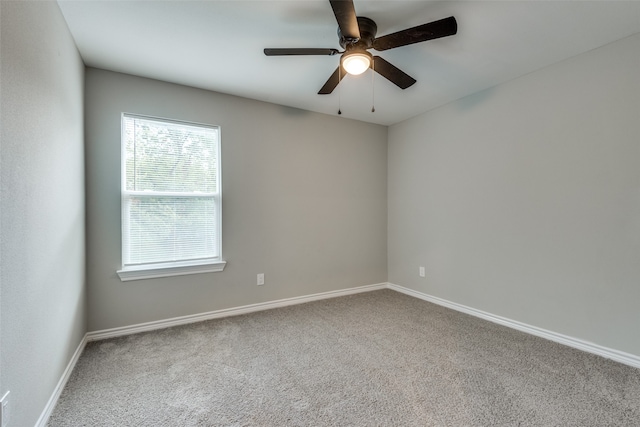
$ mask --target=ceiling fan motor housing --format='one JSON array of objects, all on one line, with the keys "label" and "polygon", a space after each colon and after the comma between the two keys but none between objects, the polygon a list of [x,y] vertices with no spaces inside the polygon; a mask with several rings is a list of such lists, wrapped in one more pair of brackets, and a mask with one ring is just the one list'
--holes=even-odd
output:
[{"label": "ceiling fan motor housing", "polygon": [[354,49],[361,50],[369,49],[373,47],[373,43],[377,32],[377,25],[372,19],[364,17],[357,17],[357,20],[360,33],[360,39],[353,39],[345,37],[338,26],[339,45],[347,51]]}]

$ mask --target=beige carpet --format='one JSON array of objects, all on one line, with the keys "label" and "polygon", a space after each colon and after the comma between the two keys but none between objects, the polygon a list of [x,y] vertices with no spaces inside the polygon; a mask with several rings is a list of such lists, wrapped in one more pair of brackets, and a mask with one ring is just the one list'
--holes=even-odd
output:
[{"label": "beige carpet", "polygon": [[640,426],[640,370],[633,368],[387,290],[383,290],[91,343],[86,347],[47,425],[51,426],[477,426]]}]

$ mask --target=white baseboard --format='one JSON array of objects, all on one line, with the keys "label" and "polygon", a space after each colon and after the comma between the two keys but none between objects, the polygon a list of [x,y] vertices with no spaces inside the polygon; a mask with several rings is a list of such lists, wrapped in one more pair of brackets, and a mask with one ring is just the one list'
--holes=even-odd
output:
[{"label": "white baseboard", "polygon": [[239,315],[309,302],[377,290],[383,289],[387,288],[387,283],[376,284],[314,294],[305,296],[295,297],[267,302],[247,305],[238,307],[218,310],[197,314],[184,316],[109,329],[95,331],[87,333],[87,341],[94,341],[133,334],[175,326],[219,318]]},{"label": "white baseboard", "polygon": [[635,355],[604,347],[597,344],[543,329],[520,322],[499,316],[459,304],[391,283],[387,283],[387,287],[392,290],[461,312],[533,335],[540,337],[574,348],[604,357],[636,368],[640,368],[640,357]]},{"label": "white baseboard", "polygon": [[50,398],[35,425],[35,427],[45,427],[48,421],[69,378],[75,366],[87,343],[87,335],[85,334],[75,351],[67,365]]}]

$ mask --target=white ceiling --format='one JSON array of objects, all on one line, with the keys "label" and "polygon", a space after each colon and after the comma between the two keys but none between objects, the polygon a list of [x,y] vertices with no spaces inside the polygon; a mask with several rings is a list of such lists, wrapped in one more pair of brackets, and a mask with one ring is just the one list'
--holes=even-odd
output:
[{"label": "white ceiling", "polygon": [[416,79],[418,83],[403,91],[377,74],[373,80],[376,112],[372,113],[372,72],[359,76],[347,76],[331,95],[316,95],[338,64],[339,56],[266,57],[261,50],[266,47],[305,47],[338,48],[337,27],[329,2],[324,0],[272,1],[174,1],[138,0],[134,1],[58,0],[59,4],[84,61],[89,66],[167,81],[318,112],[337,115],[339,104],[344,117],[386,125],[396,123],[457,99],[625,37],[640,32],[640,1],[402,1],[354,1],[357,14],[371,18],[378,24],[378,36],[454,15],[458,22],[458,35],[377,53]]}]

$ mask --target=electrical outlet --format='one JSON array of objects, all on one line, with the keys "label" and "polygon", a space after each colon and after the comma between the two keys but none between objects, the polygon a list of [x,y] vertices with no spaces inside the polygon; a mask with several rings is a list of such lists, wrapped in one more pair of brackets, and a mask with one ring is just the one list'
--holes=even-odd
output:
[{"label": "electrical outlet", "polygon": [[425,271],[425,267],[421,266],[419,268],[419,276],[424,278],[425,277],[426,277]]},{"label": "electrical outlet", "polygon": [[9,415],[9,402],[8,400],[9,392],[8,390],[0,400],[0,427],[5,427],[8,425]]},{"label": "electrical outlet", "polygon": [[259,286],[264,285],[264,274],[262,273],[257,275],[257,285]]}]

